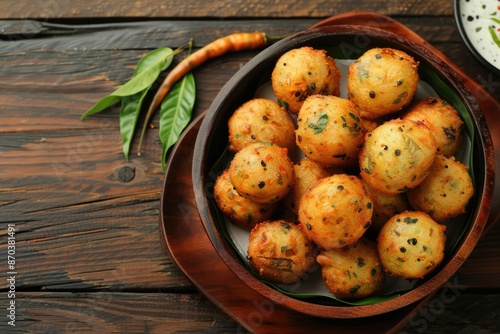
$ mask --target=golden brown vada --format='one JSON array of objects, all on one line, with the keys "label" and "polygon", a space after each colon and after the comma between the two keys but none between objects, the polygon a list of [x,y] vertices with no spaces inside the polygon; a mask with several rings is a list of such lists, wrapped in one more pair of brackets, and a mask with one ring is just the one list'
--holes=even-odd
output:
[{"label": "golden brown vada", "polygon": [[413,209],[426,212],[437,222],[441,222],[458,216],[466,212],[467,205],[474,193],[474,187],[466,166],[452,157],[448,158],[443,155],[437,155],[432,165],[430,173],[420,185],[415,188],[408,191],[407,195],[410,203]]},{"label": "golden brown vada", "polygon": [[354,243],[365,233],[371,223],[373,208],[372,201],[358,177],[345,174],[336,174],[320,180],[306,191],[300,201],[298,212],[298,220],[304,232],[316,245],[325,250],[344,247]]},{"label": "golden brown vada", "polygon": [[240,195],[255,202],[262,203],[274,203],[280,200],[286,196],[294,184],[294,177],[293,164],[288,155],[288,150],[271,143],[257,143],[246,146],[236,153],[232,159],[229,168],[229,174],[231,182]]},{"label": "golden brown vada", "polygon": [[271,142],[279,146],[288,148],[289,150],[293,150],[295,146],[295,123],[289,113],[276,102],[265,98],[255,98],[246,102],[236,109],[228,121],[229,137],[229,144],[228,149],[232,152],[236,152],[248,144],[259,142]]},{"label": "golden brown vada", "polygon": [[214,195],[217,206],[232,223],[246,230],[250,231],[256,224],[270,219],[276,208],[276,203],[256,203],[242,196],[236,191],[231,182],[228,169],[225,169],[216,179],[214,187]]},{"label": "golden brown vada", "polygon": [[286,51],[278,60],[273,70],[271,77],[272,87],[275,95],[279,102],[287,107],[289,111],[296,114],[308,96],[316,94],[338,96],[340,92],[340,79],[341,75],[334,59],[328,56],[325,50],[320,50],[307,46]]},{"label": "golden brown vada", "polygon": [[464,123],[460,117],[457,110],[450,104],[446,101],[442,99],[434,97],[430,97],[421,100],[412,105],[405,113],[403,119],[411,119],[415,121],[421,121],[428,127],[435,138],[437,143],[437,153],[450,157],[456,154],[460,148],[463,140],[463,131]]},{"label": "golden brown vada", "polygon": [[393,119],[381,125],[366,135],[365,141],[359,157],[360,175],[371,187],[383,193],[392,194],[402,193],[420,184],[428,174],[436,154],[437,144],[429,129],[421,122],[417,122],[407,119]]},{"label": "golden brown vada", "polygon": [[412,57],[403,51],[390,48],[374,48],[367,51],[353,63],[349,65],[347,81],[348,94],[349,98],[360,110],[360,116],[369,119],[373,119],[388,115],[401,110],[406,106],[410,104],[416,92],[419,80],[418,69],[418,62]]},{"label": "golden brown vada", "polygon": [[446,239],[444,232],[446,227],[434,221],[430,216],[423,212],[415,211],[406,211],[391,217],[382,228],[377,238],[377,243],[380,259],[384,269],[394,276],[409,279],[418,279],[422,278],[437,268],[443,259]]},{"label": "golden brown vada", "polygon": [[376,233],[378,233],[384,224],[394,215],[411,209],[409,202],[405,193],[393,194],[386,194],[377,190],[372,187],[362,179],[363,185],[373,201],[373,209],[372,222],[369,231]]},{"label": "golden brown vada", "polygon": [[320,263],[323,280],[328,289],[335,297],[346,300],[352,300],[364,298],[372,295],[381,290],[385,280],[385,275],[379,258],[376,243],[364,237],[362,237],[355,243],[340,249],[333,249],[326,251],[321,251],[317,258],[317,262]]},{"label": "golden brown vada", "polygon": [[315,246],[305,235],[297,225],[291,222],[284,220],[277,220],[263,222],[255,226],[251,231],[249,237],[248,255],[247,258],[250,264],[262,278],[275,283],[287,284],[291,284],[299,282],[301,278],[313,269],[315,262]]},{"label": "golden brown vada", "polygon": [[358,161],[358,157],[364,138],[365,131],[361,124],[357,109],[349,100],[334,96],[312,95],[306,99],[299,112],[297,120],[296,141],[298,146],[304,154],[309,159],[328,166],[346,167],[356,165]]}]

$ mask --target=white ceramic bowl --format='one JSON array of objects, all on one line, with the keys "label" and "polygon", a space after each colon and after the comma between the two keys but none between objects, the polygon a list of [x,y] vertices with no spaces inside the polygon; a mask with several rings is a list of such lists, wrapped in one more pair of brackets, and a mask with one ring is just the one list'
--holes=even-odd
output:
[{"label": "white ceramic bowl", "polygon": [[460,33],[466,45],[477,59],[492,72],[500,76],[500,2],[491,0],[490,1],[470,0],[455,0],[455,16]]}]

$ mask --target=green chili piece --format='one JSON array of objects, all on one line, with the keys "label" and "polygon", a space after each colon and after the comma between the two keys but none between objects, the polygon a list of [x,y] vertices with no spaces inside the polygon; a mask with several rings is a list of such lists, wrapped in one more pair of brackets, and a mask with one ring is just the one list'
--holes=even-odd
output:
[{"label": "green chili piece", "polygon": [[418,222],[418,218],[405,217],[404,219],[404,223],[405,222],[409,224],[414,224]]},{"label": "green chili piece", "polygon": [[361,286],[359,285],[355,285],[355,286],[349,289],[350,294],[354,295],[354,293],[355,295]]},{"label": "green chili piece", "polygon": [[280,99],[278,99],[277,102],[278,103],[280,107],[287,109],[288,109],[289,105],[288,103]]},{"label": "green chili piece", "polygon": [[392,103],[395,104],[399,104],[407,94],[406,90],[405,92],[400,93],[397,97]]},{"label": "green chili piece", "polygon": [[314,129],[314,133],[317,134],[321,133],[325,128],[328,121],[328,114],[324,114],[324,112],[318,119],[316,122],[317,123],[312,123],[308,124],[309,128],[310,128]]}]

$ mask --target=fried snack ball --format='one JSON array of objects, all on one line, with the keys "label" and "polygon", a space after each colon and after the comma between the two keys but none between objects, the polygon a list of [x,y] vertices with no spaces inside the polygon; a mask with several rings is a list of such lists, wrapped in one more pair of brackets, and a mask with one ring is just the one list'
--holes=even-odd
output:
[{"label": "fried snack ball", "polygon": [[446,101],[435,97],[430,97],[421,100],[412,105],[402,118],[422,122],[428,127],[435,138],[438,146],[437,152],[448,157],[455,155],[459,150],[463,140],[463,131],[464,124],[457,111],[453,106]]},{"label": "fried snack ball", "polygon": [[415,188],[408,191],[407,195],[410,203],[413,209],[426,212],[437,222],[441,222],[455,217],[466,212],[467,204],[474,194],[474,187],[467,167],[453,157],[448,158],[443,155],[437,155],[434,161],[429,174],[421,184]]},{"label": "fried snack ball", "polygon": [[257,272],[261,277],[269,281],[282,284],[291,284],[299,282],[301,278],[313,269],[315,262],[315,246],[305,235],[297,225],[291,222],[284,220],[277,220],[263,222],[255,226],[251,231],[249,236],[248,257],[249,263]]},{"label": "fried snack ball", "polygon": [[354,62],[349,65],[348,69],[347,86],[349,99],[353,101],[355,105],[359,107],[361,117],[369,119],[373,119],[388,115],[398,111],[410,104],[416,92],[419,80],[418,69],[418,62],[405,52],[390,48],[374,48],[367,51]]},{"label": "fried snack ball", "polygon": [[433,220],[430,216],[423,212],[415,211],[406,211],[392,217],[382,228],[377,238],[378,252],[384,269],[393,276],[408,279],[419,279],[430,273],[440,264],[444,257],[444,253],[446,238],[444,232],[446,227]]},{"label": "fried snack ball", "polygon": [[335,297],[346,300],[352,300],[364,298],[372,295],[381,290],[385,281],[385,275],[378,255],[376,243],[369,239],[362,237],[354,244],[338,249],[333,249],[326,251],[321,251],[317,257],[317,262],[320,263],[323,280],[328,289]]},{"label": "fried snack ball", "polygon": [[279,146],[288,148],[290,150],[294,149],[295,145],[295,124],[289,113],[276,102],[265,98],[255,98],[246,102],[237,109],[230,118],[228,122],[229,134],[229,151],[236,152],[248,144],[258,142],[271,142]]},{"label": "fried snack ball", "polygon": [[376,190],[362,179],[363,185],[373,201],[373,209],[372,222],[369,230],[378,233],[384,224],[385,224],[393,215],[412,209],[407,198],[406,194],[402,193],[398,194],[386,194]]},{"label": "fried snack ball", "polygon": [[345,174],[336,174],[322,179],[308,189],[301,199],[298,211],[298,221],[308,238],[321,248],[325,250],[341,248],[354,243],[363,235],[370,225],[373,211],[372,202],[358,177]]},{"label": "fried snack ball", "polygon": [[349,100],[334,96],[314,95],[307,98],[299,112],[297,120],[296,139],[297,144],[306,157],[312,160],[325,165],[341,167],[347,167],[357,164],[358,157],[364,138],[365,131],[361,124],[357,109]]},{"label": "fried snack ball", "polygon": [[322,165],[307,158],[303,158],[298,163],[294,164],[294,169],[295,183],[291,190],[285,198],[283,202],[286,210],[292,217],[296,217],[301,197],[307,190],[311,186],[323,178],[331,175],[330,171]]},{"label": "fried snack ball", "polygon": [[294,184],[294,178],[293,163],[289,157],[287,149],[271,143],[257,143],[246,146],[237,152],[231,161],[229,168],[229,174],[231,182],[240,195],[257,203],[274,203],[280,200],[286,196]]},{"label": "fried snack ball", "polygon": [[341,75],[334,59],[328,56],[325,50],[319,50],[308,46],[290,50],[282,55],[278,60],[273,70],[271,77],[271,82],[274,93],[277,99],[287,105],[289,111],[296,114],[299,112],[300,108],[307,97],[314,94],[331,95],[339,96],[340,92],[340,81]]},{"label": "fried snack ball", "polygon": [[272,203],[266,204],[253,202],[242,196],[236,191],[231,182],[228,169],[225,169],[216,179],[214,187],[214,195],[217,206],[232,223],[246,230],[250,231],[256,224],[270,219],[276,208],[276,204]]},{"label": "fried snack ball", "polygon": [[401,193],[415,187],[423,181],[428,174],[436,154],[437,146],[435,138],[427,127],[421,122],[417,122],[407,119],[393,119],[381,125],[366,135],[365,142],[359,156],[360,172],[361,177],[373,188],[383,193],[392,194]]}]

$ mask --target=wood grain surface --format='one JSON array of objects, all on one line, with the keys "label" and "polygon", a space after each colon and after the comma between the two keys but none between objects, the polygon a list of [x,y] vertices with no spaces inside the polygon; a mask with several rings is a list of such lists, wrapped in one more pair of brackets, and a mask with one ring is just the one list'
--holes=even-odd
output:
[{"label": "wood grain surface", "polygon": [[[160,162],[161,145],[158,136],[158,114],[154,117],[139,158],[135,153],[135,140],[129,162],[122,155],[118,123],[118,110],[114,108],[81,121],[81,114],[103,96],[117,88],[130,77],[138,60],[149,51],[160,46],[178,47],[194,36],[196,49],[216,38],[232,32],[261,30],[273,35],[285,35],[306,29],[324,17],[359,7],[391,15],[408,26],[441,51],[498,99],[500,95],[500,80],[478,64],[462,42],[455,24],[451,1],[296,1],[288,2],[262,1],[203,2],[195,1],[78,1],[56,0],[47,1],[0,1],[0,226],[2,259],[7,253],[7,224],[14,224],[16,229],[16,281],[17,329],[27,333],[111,332],[132,333],[211,332],[215,333],[244,331],[238,324],[201,294],[175,265],[162,246],[158,227],[161,189],[164,176]],[[412,319],[404,329],[409,333],[442,333],[444,328],[447,332],[490,333],[500,330],[500,267],[496,258],[500,253],[500,227],[496,226],[488,231],[451,283],[457,298],[439,296]],[[194,71],[197,87],[195,117],[207,108],[225,82],[259,51],[250,51],[227,55],[211,61]],[[4,278],[0,282],[0,308],[6,310],[9,283]],[[1,312],[0,333],[11,330]],[[2,278],[7,273],[6,260],[2,260]]]},{"label": "wood grain surface", "polygon": [[[22,308],[19,312],[19,322],[25,333],[195,333],[247,333],[245,329],[212,304],[207,298],[197,293],[170,293],[158,292],[154,293],[120,292],[102,291],[104,292],[81,292],[77,293],[59,292],[19,293],[17,299]],[[415,314],[400,333],[427,333],[431,334],[454,333],[498,333],[498,314],[500,307],[500,294],[491,294],[486,297],[482,294],[462,293],[449,304],[444,304],[438,299],[431,300],[430,304]],[[0,326],[1,333],[9,333],[10,329],[3,320]],[[3,305],[6,300],[2,295],[0,301]],[[490,307],[484,312],[485,303]]]},{"label": "wood grain surface", "polygon": [[117,1],[95,0],[75,0],[26,1],[4,0],[0,3],[0,18],[27,18],[46,19],[83,18],[140,18],[144,17],[161,18],[187,18],[191,17],[208,18],[235,18],[266,17],[285,18],[302,17],[325,18],[342,12],[359,9],[393,15],[427,15],[431,16],[452,15],[452,9],[448,0],[425,1],[421,0],[402,1],[396,0],[374,0],[370,1],[348,0],[292,1],[255,0],[247,1],[236,0],[230,1],[219,0],[206,2],[195,0],[181,0],[159,2],[152,0],[131,0]]}]

